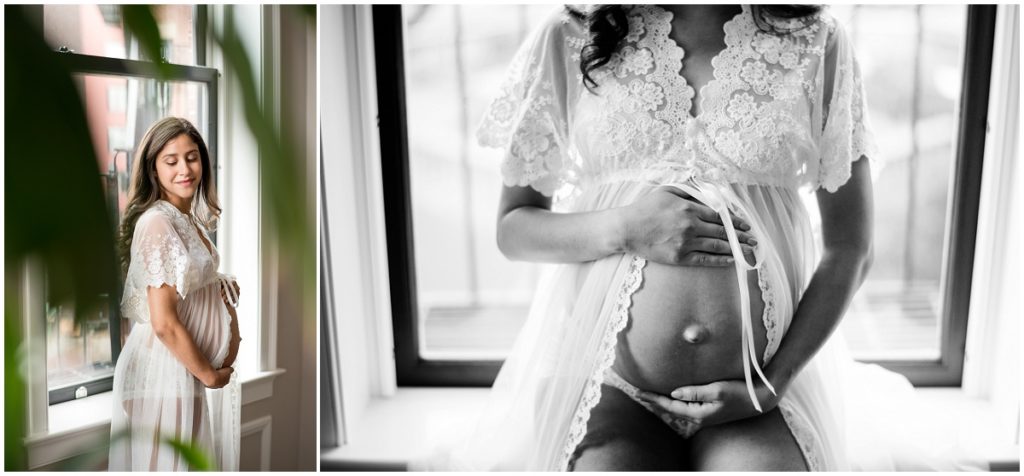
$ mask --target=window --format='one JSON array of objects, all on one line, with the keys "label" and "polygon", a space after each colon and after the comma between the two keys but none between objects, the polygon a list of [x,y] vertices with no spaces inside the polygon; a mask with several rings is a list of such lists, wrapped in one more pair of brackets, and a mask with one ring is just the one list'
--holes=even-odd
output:
[{"label": "window", "polygon": [[905,374],[917,385],[959,385],[963,363],[978,208],[994,27],[995,9],[961,5],[833,6],[831,12],[848,26],[862,65],[872,121],[883,156],[874,185],[875,219],[875,259],[871,270],[841,325],[854,358],[876,362]]},{"label": "window", "polygon": [[[172,64],[170,81],[157,80],[150,63],[138,60],[138,44],[124,31],[118,7],[87,5],[62,6],[43,6],[44,31],[48,42],[74,73],[85,107],[93,142],[99,159],[98,172],[106,193],[108,211],[114,223],[118,223],[127,201],[131,164],[135,149],[149,125],[164,116],[173,115],[187,118],[195,124],[208,143],[216,172],[217,142],[215,122],[210,119],[216,117],[217,70],[198,66],[184,66],[176,63],[195,64],[201,44],[195,42],[199,6],[165,6],[152,8],[164,43],[164,56]],[[46,302],[47,385],[50,405],[108,390],[112,384],[113,369],[129,324],[119,316],[120,296],[102,296],[109,303],[105,309],[75,324],[73,306]]]},{"label": "window", "polygon": [[[373,12],[388,248],[398,385],[490,385],[525,318],[538,273],[535,265],[507,262],[494,246],[494,215],[498,199],[501,152],[477,147],[472,132],[519,44],[552,6],[511,6],[493,7],[408,5],[403,7],[375,6]],[[856,45],[867,87],[870,111],[886,162],[875,184],[876,232],[875,266],[843,322],[844,331],[855,355],[904,373],[917,385],[959,385],[962,368],[978,202],[995,8],[978,6],[834,6],[830,12],[846,25]]]},{"label": "window", "polygon": [[[144,59],[140,54],[138,45],[124,28],[119,5],[43,5],[43,33],[48,43],[55,47],[79,54],[124,59]],[[163,58],[170,63],[184,65],[198,65],[203,63],[197,60],[202,45],[196,32],[201,22],[196,8],[190,5],[157,5],[151,9],[160,30]]]},{"label": "window", "polygon": [[[386,215],[392,288],[398,384],[490,384],[524,320],[540,269],[507,261],[494,246],[494,212],[500,190],[497,177],[501,154],[475,145],[473,130],[519,45],[552,8],[548,5],[478,6],[462,5],[410,5],[399,8],[373,7],[382,131],[408,130],[408,143],[382,140]],[[404,101],[390,103],[393,94],[384,91],[399,91]],[[405,81],[393,83],[396,72],[402,72]]]}]

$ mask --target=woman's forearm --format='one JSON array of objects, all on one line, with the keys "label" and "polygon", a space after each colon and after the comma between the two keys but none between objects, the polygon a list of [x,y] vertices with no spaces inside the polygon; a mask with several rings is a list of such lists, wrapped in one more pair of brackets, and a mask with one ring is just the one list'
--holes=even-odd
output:
[{"label": "woman's forearm", "polygon": [[231,338],[229,344],[229,348],[228,353],[223,362],[223,366],[232,366],[236,360],[241,340],[238,320],[235,308],[231,305],[227,305],[226,308],[231,318],[230,327]]},{"label": "woman's forearm", "polygon": [[592,261],[626,251],[620,231],[618,210],[613,209],[590,212],[568,213],[558,213],[538,207],[522,206],[509,211],[500,217],[497,227],[497,239],[499,248],[505,256],[512,260],[523,261],[563,263]]},{"label": "woman's forearm", "polygon": [[209,384],[215,371],[212,365],[199,349],[188,330],[184,327],[176,317],[166,318],[159,320],[160,325],[154,325],[154,332],[161,341],[178,361],[182,363],[191,374],[205,384]]},{"label": "woman's forearm", "polygon": [[822,235],[824,254],[796,309],[790,326],[772,362],[764,369],[773,385],[787,386],[826,341],[838,325],[855,293],[865,278],[872,259],[873,213],[870,161],[862,157],[851,165],[851,176],[847,183],[833,193],[819,189],[817,196],[822,219]]},{"label": "woman's forearm", "polygon": [[787,333],[773,359],[765,369],[766,375],[775,386],[785,388],[800,371],[821,348],[838,325],[868,271],[871,261],[871,253],[869,249],[851,247],[827,250],[816,270],[797,308]]}]

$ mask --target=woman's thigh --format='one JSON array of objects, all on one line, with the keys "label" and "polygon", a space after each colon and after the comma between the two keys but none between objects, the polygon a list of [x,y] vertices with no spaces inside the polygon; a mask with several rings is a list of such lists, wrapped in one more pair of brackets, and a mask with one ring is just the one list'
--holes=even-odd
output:
[{"label": "woman's thigh", "polygon": [[619,390],[602,384],[602,397],[591,413],[585,437],[575,450],[570,467],[571,471],[640,471],[687,470],[685,457],[687,441],[672,430],[656,416],[642,407]]},{"label": "woman's thigh", "polygon": [[689,458],[697,471],[808,471],[803,456],[796,441],[777,408],[764,414],[743,420],[703,428],[691,437],[689,447]]}]

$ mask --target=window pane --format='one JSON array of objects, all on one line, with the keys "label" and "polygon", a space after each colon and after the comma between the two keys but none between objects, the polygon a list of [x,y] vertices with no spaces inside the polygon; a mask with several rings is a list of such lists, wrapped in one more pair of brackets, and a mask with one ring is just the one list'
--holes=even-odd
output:
[{"label": "window pane", "polygon": [[942,270],[945,253],[944,241],[957,127],[957,108],[959,103],[966,9],[964,5],[878,6],[831,6],[831,13],[845,23],[855,42],[868,95],[870,114],[883,157],[874,182],[875,223],[874,262],[869,275],[843,322],[843,330],[854,357],[865,359],[934,359],[939,357],[942,307]]},{"label": "window pane", "polygon": [[46,310],[47,336],[47,383],[50,390],[110,376],[114,373],[109,336],[109,324],[107,310],[102,310],[76,325],[74,321],[73,306],[52,306],[48,304]]},{"label": "window pane", "polygon": [[[129,39],[123,25],[120,9],[115,5],[43,5],[43,20],[45,37],[52,48],[67,47],[75,53],[124,59],[140,59],[138,46]],[[193,19],[194,5],[156,5],[151,8],[159,29],[162,42],[162,56],[173,64],[195,65],[195,44]]]},{"label": "window pane", "polygon": [[[83,98],[92,138],[98,158],[98,177],[103,185],[110,214],[118,222],[127,202],[131,160],[138,144],[150,124],[163,117],[171,115],[187,118],[194,123],[205,138],[208,131],[208,91],[205,83],[189,82],[160,82],[150,79],[88,74],[74,76]],[[86,317],[84,321],[75,325],[72,305],[67,303],[47,303],[47,353],[48,385],[50,389],[80,384],[90,380],[112,375],[113,369],[109,325],[110,312],[115,312],[119,303],[115,298],[108,307]]]},{"label": "window pane", "polygon": [[501,185],[499,168],[502,152],[476,146],[474,130],[519,45],[529,32],[555,8],[549,5],[513,6],[410,5],[402,7],[406,30],[404,42],[413,223],[420,324],[420,354],[427,358],[503,359],[525,318],[538,274],[537,267],[510,262],[499,253],[495,244],[495,216]]}]

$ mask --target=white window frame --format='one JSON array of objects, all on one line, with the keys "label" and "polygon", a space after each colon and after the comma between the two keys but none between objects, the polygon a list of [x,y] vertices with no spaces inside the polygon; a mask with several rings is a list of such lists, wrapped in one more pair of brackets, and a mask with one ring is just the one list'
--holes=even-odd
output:
[{"label": "white window frame", "polygon": [[323,227],[330,258],[323,273],[333,269],[330,302],[345,303],[335,316],[334,329],[321,329],[331,341],[336,373],[330,377],[334,397],[334,414],[340,417],[335,441],[341,444],[358,437],[357,418],[373,398],[394,395],[396,388],[389,277],[384,224],[383,186],[377,126],[376,80],[371,5],[325,5],[319,10],[322,24],[342,26],[321,29],[321,49],[337,53],[321,57],[321,78],[329,78],[329,87],[320,87],[321,123],[323,157],[321,175],[326,186],[321,191],[326,212]]}]

